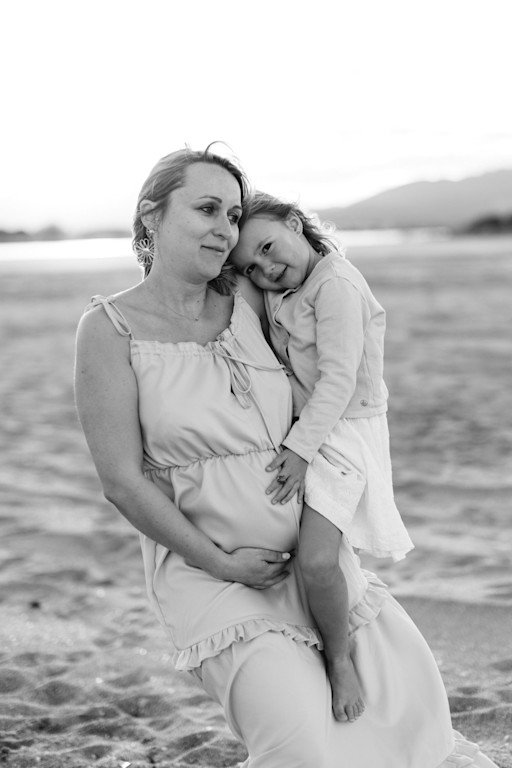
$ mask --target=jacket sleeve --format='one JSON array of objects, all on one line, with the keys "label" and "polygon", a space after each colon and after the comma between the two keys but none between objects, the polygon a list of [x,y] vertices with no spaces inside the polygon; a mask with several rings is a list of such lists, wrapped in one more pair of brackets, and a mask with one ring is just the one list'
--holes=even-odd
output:
[{"label": "jacket sleeve", "polygon": [[370,309],[366,300],[357,287],[345,277],[333,277],[321,285],[315,298],[316,342],[318,361],[318,377],[312,394],[282,444],[310,462],[336,423],[343,415],[355,391],[358,370],[363,356],[365,331],[370,320]]}]

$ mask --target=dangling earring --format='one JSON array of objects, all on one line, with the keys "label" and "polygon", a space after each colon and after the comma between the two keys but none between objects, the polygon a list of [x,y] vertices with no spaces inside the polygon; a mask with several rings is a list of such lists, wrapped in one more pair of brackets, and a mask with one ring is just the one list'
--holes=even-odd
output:
[{"label": "dangling earring", "polygon": [[139,264],[145,268],[149,267],[153,264],[155,249],[154,234],[154,230],[146,229],[147,237],[142,239],[138,240],[134,247],[135,253]]}]

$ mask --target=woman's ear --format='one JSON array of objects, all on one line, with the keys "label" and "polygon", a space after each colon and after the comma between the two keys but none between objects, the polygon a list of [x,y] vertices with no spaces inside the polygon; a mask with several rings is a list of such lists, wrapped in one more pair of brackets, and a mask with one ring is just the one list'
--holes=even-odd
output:
[{"label": "woman's ear", "polygon": [[297,214],[292,211],[288,216],[286,220],[286,223],[289,228],[298,235],[301,235],[303,232],[303,225],[301,220]]},{"label": "woman's ear", "polygon": [[155,230],[158,223],[158,219],[157,212],[155,209],[155,203],[149,200],[141,200],[140,206],[141,220],[144,225],[147,229]]}]

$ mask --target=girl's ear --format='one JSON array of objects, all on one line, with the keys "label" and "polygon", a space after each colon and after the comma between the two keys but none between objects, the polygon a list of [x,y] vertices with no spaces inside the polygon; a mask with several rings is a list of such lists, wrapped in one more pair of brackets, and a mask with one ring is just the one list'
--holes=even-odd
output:
[{"label": "girl's ear", "polygon": [[288,216],[286,220],[286,223],[289,228],[298,235],[301,235],[303,232],[303,225],[301,220],[297,214],[292,211]]},{"label": "girl's ear", "polygon": [[158,218],[157,213],[154,208],[156,203],[146,199],[140,202],[141,221],[147,229],[155,230],[157,226],[158,222]]}]

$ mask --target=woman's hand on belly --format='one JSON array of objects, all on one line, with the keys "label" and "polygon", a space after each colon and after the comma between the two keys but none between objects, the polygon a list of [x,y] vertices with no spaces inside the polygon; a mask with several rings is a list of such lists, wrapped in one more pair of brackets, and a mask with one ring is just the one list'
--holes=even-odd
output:
[{"label": "woman's hand on belly", "polygon": [[242,547],[232,551],[229,555],[226,573],[222,580],[238,582],[256,589],[266,589],[282,581],[288,574],[292,554],[266,549]]}]

